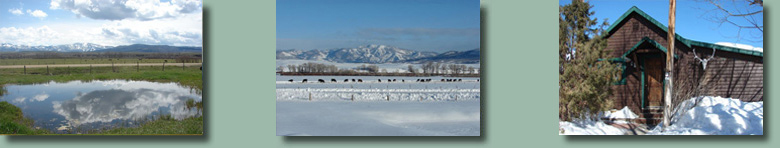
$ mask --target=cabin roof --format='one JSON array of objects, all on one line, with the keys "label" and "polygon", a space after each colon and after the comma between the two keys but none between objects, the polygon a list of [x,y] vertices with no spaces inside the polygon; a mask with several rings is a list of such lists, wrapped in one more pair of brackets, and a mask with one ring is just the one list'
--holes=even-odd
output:
[{"label": "cabin roof", "polygon": [[[626,57],[632,52],[638,48],[645,43],[649,44],[657,48],[665,53],[669,52],[668,51],[667,48],[664,47],[659,43],[647,37],[644,37],[642,40],[635,45],[629,50],[622,55],[622,57]],[[679,59],[679,57],[676,53],[674,56],[675,59]]]},{"label": "cabin roof", "polygon": [[[717,50],[732,52],[736,53],[756,56],[763,57],[763,52],[738,48],[731,47],[710,43],[688,39],[683,37],[676,33],[675,34],[675,40],[676,40],[682,43],[687,47],[694,48],[693,46],[708,48],[713,48]],[[607,29],[607,34],[604,36],[607,38],[613,34],[622,24],[623,22],[628,20],[628,17],[632,14],[636,14],[641,17],[646,19],[657,27],[668,33],[668,27],[662,24],[647,14],[637,7],[633,6],[627,11],[618,19]],[[644,38],[640,43],[644,42]]]}]

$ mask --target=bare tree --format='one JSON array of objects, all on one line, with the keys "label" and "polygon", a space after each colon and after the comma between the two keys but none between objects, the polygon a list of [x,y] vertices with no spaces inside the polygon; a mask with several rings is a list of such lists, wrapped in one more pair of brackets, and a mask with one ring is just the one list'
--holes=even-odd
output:
[{"label": "bare tree", "polygon": [[719,23],[719,27],[725,24],[739,28],[735,36],[739,40],[744,39],[742,35],[747,32],[753,40],[748,40],[752,42],[763,42],[764,25],[763,22],[763,0],[702,0],[711,5],[715,6],[715,8],[708,11],[705,14],[709,15],[707,19],[714,22]]}]

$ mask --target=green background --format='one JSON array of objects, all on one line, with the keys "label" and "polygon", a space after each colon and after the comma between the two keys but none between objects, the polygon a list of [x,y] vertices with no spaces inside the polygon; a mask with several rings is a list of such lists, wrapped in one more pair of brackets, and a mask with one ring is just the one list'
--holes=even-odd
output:
[{"label": "green background", "polygon": [[[59,148],[116,147],[188,147],[348,147],[562,147],[566,146],[587,147],[657,147],[661,146],[678,147],[780,147],[780,139],[772,135],[780,132],[770,124],[780,114],[772,113],[772,106],[777,106],[779,102],[769,101],[764,136],[557,136],[557,23],[557,0],[536,1],[516,0],[482,0],[483,31],[482,42],[482,60],[484,75],[482,80],[483,116],[483,137],[275,137],[275,68],[273,51],[275,47],[275,0],[251,0],[241,1],[205,0],[204,5],[204,35],[206,62],[205,68],[206,136],[200,136],[4,136],[0,137],[0,147],[55,147]],[[771,77],[778,62],[767,57],[765,99],[772,100],[773,85],[778,85],[778,80]],[[766,18],[772,18],[772,6],[780,6],[780,1],[765,1]],[[779,33],[773,29],[767,29],[766,43],[777,42],[772,36]],[[768,57],[779,56],[772,52],[771,45],[764,45],[769,51]],[[774,24],[780,20],[769,19],[768,24]]]}]

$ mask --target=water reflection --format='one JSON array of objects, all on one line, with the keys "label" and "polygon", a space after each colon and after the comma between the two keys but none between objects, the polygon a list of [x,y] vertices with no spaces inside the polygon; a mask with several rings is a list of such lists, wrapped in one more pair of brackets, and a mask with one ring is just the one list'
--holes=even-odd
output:
[{"label": "water reflection", "polygon": [[159,112],[162,108],[169,108],[166,112],[176,119],[181,119],[192,116],[197,114],[197,110],[182,110],[185,106],[185,101],[191,99],[189,95],[177,93],[172,91],[161,91],[149,89],[121,90],[115,88],[110,90],[103,90],[93,91],[88,93],[63,102],[53,102],[53,112],[63,116],[66,120],[70,121],[70,125],[74,126],[78,126],[85,123],[102,122],[110,122],[117,119],[126,120],[133,120],[145,118],[155,112]]},{"label": "water reflection", "polygon": [[106,81],[74,81],[63,83],[52,82],[40,84],[20,85],[6,85],[0,88],[0,101],[6,101],[20,108],[26,117],[34,120],[36,127],[45,128],[58,133],[75,133],[97,129],[105,129],[119,126],[130,127],[138,125],[146,121],[153,120],[162,115],[169,115],[176,120],[196,116],[201,116],[202,106],[202,98],[200,90],[193,91],[193,87],[186,87],[176,83],[162,83],[142,81],[110,80]]}]

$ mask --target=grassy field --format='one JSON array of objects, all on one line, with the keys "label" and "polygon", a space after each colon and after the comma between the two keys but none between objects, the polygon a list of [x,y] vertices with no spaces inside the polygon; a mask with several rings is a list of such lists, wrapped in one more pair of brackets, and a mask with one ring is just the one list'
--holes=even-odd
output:
[{"label": "grassy field", "polygon": [[202,116],[198,117],[192,117],[180,120],[176,120],[168,116],[164,116],[154,121],[147,122],[137,127],[126,127],[116,128],[98,132],[95,133],[98,135],[137,135],[160,134],[203,134],[203,127],[204,125]]},{"label": "grassy field", "polygon": [[175,59],[144,59],[140,60],[133,58],[134,59],[126,58],[118,58],[120,59],[115,58],[111,59],[105,58],[97,58],[95,59],[0,59],[0,65],[45,65],[50,64],[48,65],[63,64],[111,64],[112,62],[116,64],[121,64],[144,63],[162,63],[166,61],[171,62],[175,62]]},{"label": "grassy field", "polygon": [[[8,84],[25,84],[46,83],[51,81],[60,82],[65,82],[77,80],[111,80],[115,79],[134,80],[142,80],[156,82],[176,82],[187,87],[194,88],[199,95],[203,89],[202,71],[200,70],[200,66],[183,67],[179,66],[166,66],[164,72],[162,66],[142,66],[140,67],[130,66],[124,67],[96,67],[48,68],[27,68],[26,72],[20,68],[0,69],[0,95],[6,92],[1,87]],[[181,120],[175,120],[168,118],[163,118],[153,121],[147,122],[139,127],[110,129],[104,131],[99,134],[202,134],[203,128],[203,117],[194,117]],[[7,102],[0,102],[0,134],[50,134],[51,131],[31,128],[33,124],[32,120],[24,118],[23,114],[19,108]]]},{"label": "grassy field", "polygon": [[40,129],[31,128],[34,122],[31,120],[23,116],[21,109],[3,100],[0,104],[0,134],[8,134],[27,135],[48,134],[51,132],[46,130]]},{"label": "grassy field", "polygon": [[91,68],[87,67],[71,67],[45,68],[27,68],[25,75],[25,70],[20,68],[0,69],[0,85],[7,84],[25,84],[46,83],[51,81],[60,82],[66,82],[76,80],[110,80],[115,79],[138,80],[144,80],[156,82],[177,82],[185,86],[196,88],[201,91],[203,87],[202,78],[202,72],[199,66],[180,67],[182,66],[166,66],[164,72],[162,66],[145,66],[137,67],[133,66],[115,67],[95,67]]}]

